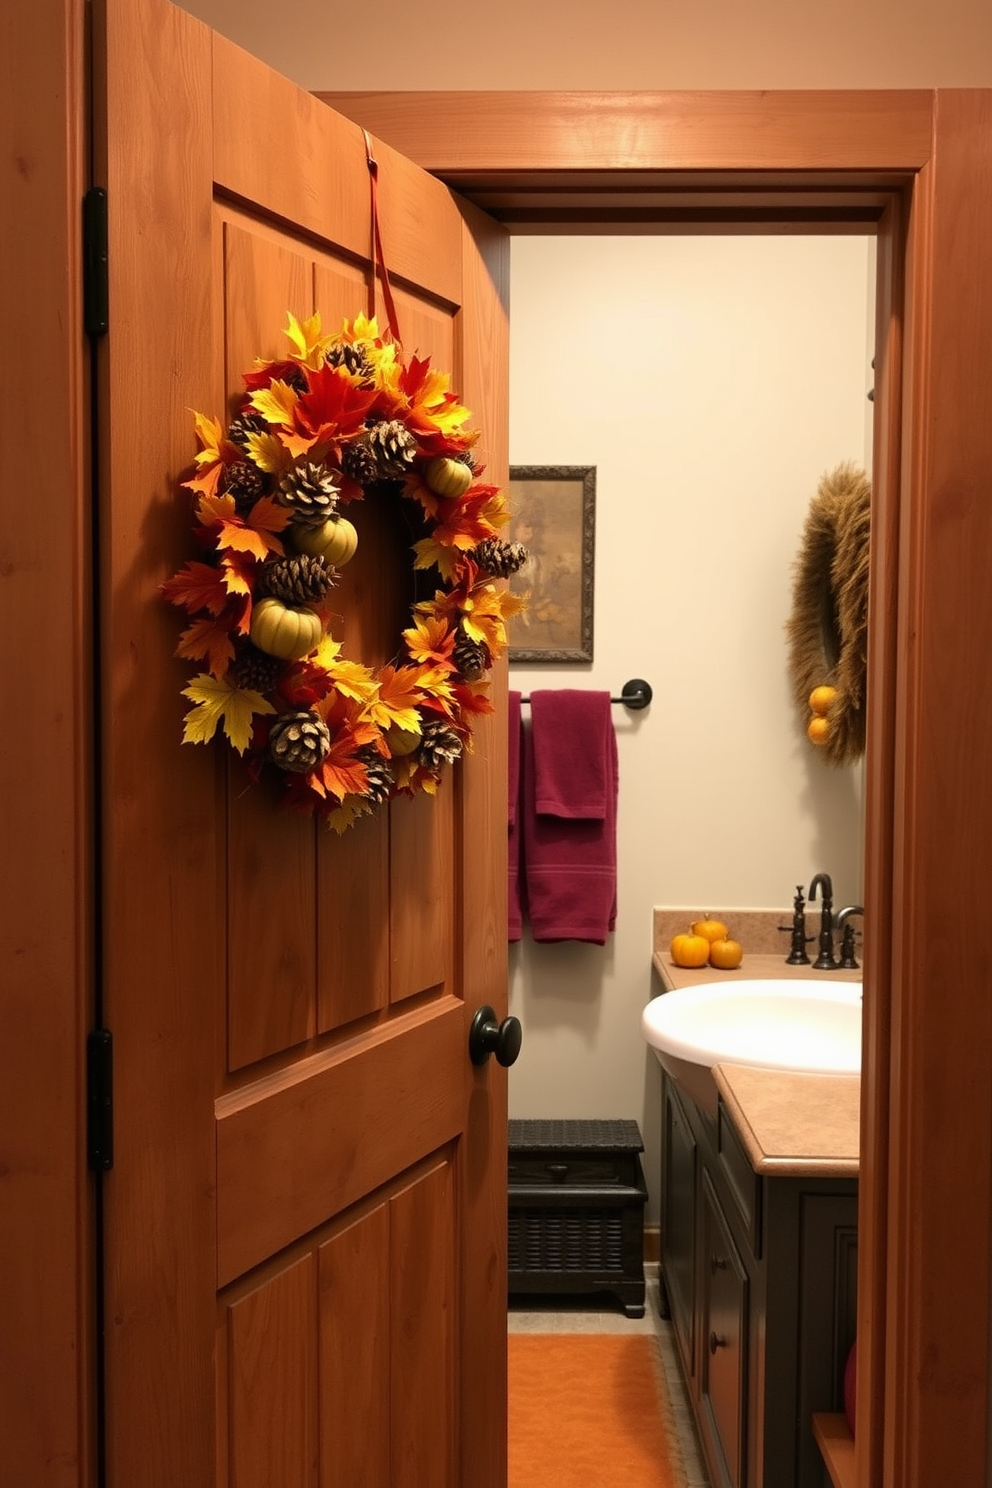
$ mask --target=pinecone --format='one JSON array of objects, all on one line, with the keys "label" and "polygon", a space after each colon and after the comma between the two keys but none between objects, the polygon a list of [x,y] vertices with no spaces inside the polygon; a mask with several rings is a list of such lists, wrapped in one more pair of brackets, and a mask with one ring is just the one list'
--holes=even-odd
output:
[{"label": "pinecone", "polygon": [[320,602],[338,582],[338,570],[323,557],[301,554],[267,562],[262,568],[258,583],[258,593],[274,597],[289,605],[309,605]]},{"label": "pinecone", "polygon": [[234,496],[237,509],[241,512],[247,512],[265,491],[266,481],[263,472],[255,465],[248,461],[234,463],[226,468],[224,491]]},{"label": "pinecone", "polygon": [[325,353],[325,362],[332,367],[342,367],[351,375],[359,379],[359,386],[372,386],[374,382],[374,368],[368,357],[365,347],[359,344],[342,343],[328,349]]},{"label": "pinecone", "polygon": [[290,511],[293,522],[306,528],[317,528],[334,515],[337,507],[338,492],[335,474],[323,465],[309,462],[290,471],[280,483],[276,496],[278,502]]},{"label": "pinecone", "polygon": [[470,637],[459,626],[453,650],[453,659],[459,674],[467,681],[478,681],[493,663],[489,649],[484,642],[477,642]]},{"label": "pinecone", "polygon": [[506,578],[516,572],[527,562],[529,555],[525,546],[518,542],[508,543],[498,538],[488,538],[470,551],[469,557],[485,572],[495,577]]},{"label": "pinecone", "polygon": [[245,405],[232,420],[227,431],[227,437],[230,442],[246,448],[248,436],[253,433],[260,433],[266,430],[267,426],[265,419],[252,409],[250,405]]},{"label": "pinecone", "polygon": [[462,741],[456,730],[442,719],[427,721],[422,728],[422,741],[419,747],[418,756],[419,763],[428,770],[437,771],[444,763],[453,763],[462,753]]},{"label": "pinecone", "polygon": [[280,659],[263,652],[246,640],[239,649],[231,668],[232,677],[239,688],[253,690],[263,694],[268,693],[275,685],[284,664]]},{"label": "pinecone", "polygon": [[379,478],[385,480],[402,478],[409,473],[417,452],[417,442],[400,421],[390,420],[377,423],[370,429],[367,437],[369,446],[374,456]]},{"label": "pinecone", "polygon": [[388,800],[392,792],[394,784],[394,776],[390,765],[372,745],[358,751],[357,757],[366,769],[368,780],[367,797],[374,806],[380,806]]},{"label": "pinecone", "polygon": [[274,763],[286,772],[308,773],[321,763],[330,749],[330,733],[325,721],[312,711],[304,710],[280,714],[272,724],[269,736],[269,750]]},{"label": "pinecone", "polygon": [[368,435],[364,435],[343,448],[341,462],[343,472],[348,478],[365,487],[374,484],[380,477],[379,467],[375,454],[368,443]]}]

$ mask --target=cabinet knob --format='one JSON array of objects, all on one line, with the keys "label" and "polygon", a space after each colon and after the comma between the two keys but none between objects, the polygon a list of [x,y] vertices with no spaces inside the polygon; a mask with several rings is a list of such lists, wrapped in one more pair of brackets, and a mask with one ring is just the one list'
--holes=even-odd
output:
[{"label": "cabinet knob", "polygon": [[710,1258],[711,1273],[715,1274],[719,1270],[725,1270],[727,1265],[726,1258],[713,1254]]},{"label": "cabinet knob", "polygon": [[722,1335],[718,1335],[715,1331],[711,1331],[709,1337],[709,1347],[711,1354],[715,1354],[718,1348],[727,1346],[727,1339]]}]

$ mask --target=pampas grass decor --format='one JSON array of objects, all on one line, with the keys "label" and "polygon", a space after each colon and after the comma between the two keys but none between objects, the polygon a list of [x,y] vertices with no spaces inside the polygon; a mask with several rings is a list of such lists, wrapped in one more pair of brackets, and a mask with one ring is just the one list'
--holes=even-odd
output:
[{"label": "pampas grass decor", "polygon": [[809,695],[817,686],[831,685],[837,692],[828,712],[829,733],[819,752],[833,765],[842,766],[856,761],[865,751],[865,728],[870,509],[871,486],[865,471],[847,462],[823,477],[810,505],[794,570],[792,609],[787,625],[793,694],[805,727],[810,718]]}]

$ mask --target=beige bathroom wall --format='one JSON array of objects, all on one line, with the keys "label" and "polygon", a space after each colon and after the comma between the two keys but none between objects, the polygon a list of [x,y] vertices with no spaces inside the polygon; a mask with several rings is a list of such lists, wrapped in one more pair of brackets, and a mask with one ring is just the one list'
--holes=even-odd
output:
[{"label": "beige bathroom wall", "polygon": [[798,6],[790,0],[707,0],[691,5],[685,0],[620,0],[611,6],[580,0],[565,9],[555,0],[502,0],[496,5],[464,4],[441,9],[383,0],[374,7],[301,0],[285,6],[269,0],[186,0],[183,6],[308,89],[568,89],[875,88],[991,85],[992,81],[992,5],[980,0],[837,0],[829,6]]},{"label": "beige bathroom wall", "polygon": [[639,1036],[640,1011],[651,995],[652,906],[685,906],[689,913],[788,905],[796,885],[823,869],[834,877],[838,908],[861,892],[861,768],[830,769],[808,743],[790,697],[784,625],[791,605],[792,568],[810,498],[824,472],[849,459],[870,468],[871,300],[875,243],[864,237],[513,238],[511,254],[510,450],[512,463],[596,466],[595,658],[591,666],[511,666],[512,687],[587,687],[618,691],[633,676],[650,681],[655,699],[643,713],[614,708],[620,761],[618,922],[607,947],[524,943],[511,949],[511,1009],[524,1023],[524,1051],[510,1078],[511,1115],[638,1118],[647,1143],[649,1181],[657,1166],[657,1069]]}]

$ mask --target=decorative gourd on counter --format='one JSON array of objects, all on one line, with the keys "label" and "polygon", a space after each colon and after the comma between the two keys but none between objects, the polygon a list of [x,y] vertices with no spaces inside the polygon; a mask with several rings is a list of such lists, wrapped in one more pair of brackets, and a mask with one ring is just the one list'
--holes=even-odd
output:
[{"label": "decorative gourd on counter", "polygon": [[743,949],[741,944],[727,935],[715,940],[710,944],[709,961],[712,966],[724,970],[733,970],[741,965],[743,958]]},{"label": "decorative gourd on counter", "polygon": [[250,630],[251,640],[258,649],[278,658],[286,660],[304,657],[317,646],[324,630],[320,616],[310,607],[288,606],[275,597],[266,597],[253,606]]},{"label": "decorative gourd on counter", "polygon": [[710,941],[704,936],[689,932],[676,935],[670,944],[670,954],[675,965],[684,968],[698,968],[707,965],[710,953]]},{"label": "decorative gourd on counter", "polygon": [[693,935],[702,936],[710,943],[728,937],[729,931],[726,924],[707,913],[703,918],[692,923],[689,929]]}]

